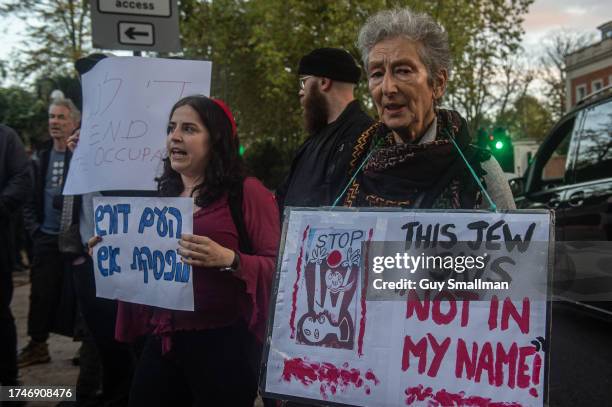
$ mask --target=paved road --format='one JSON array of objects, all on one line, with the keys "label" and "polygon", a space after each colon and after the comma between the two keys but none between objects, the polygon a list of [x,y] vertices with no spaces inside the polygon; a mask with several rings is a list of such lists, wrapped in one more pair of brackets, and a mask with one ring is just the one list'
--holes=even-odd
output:
[{"label": "paved road", "polygon": [[[69,338],[58,335],[51,334],[49,341],[49,349],[52,359],[50,363],[31,366],[21,369],[19,380],[25,385],[42,385],[75,386],[79,368],[72,365],[71,360],[80,345]],[[29,278],[27,272],[14,273],[14,282],[15,288],[11,308],[16,321],[18,334],[18,348],[20,349],[28,343],[27,325],[28,302],[30,290]],[[33,407],[48,407],[53,405],[52,403],[32,402],[27,405]]]},{"label": "paved road", "polygon": [[550,407],[585,407],[612,406],[612,322],[596,318],[574,306],[560,303],[553,303],[551,346],[550,390]]}]

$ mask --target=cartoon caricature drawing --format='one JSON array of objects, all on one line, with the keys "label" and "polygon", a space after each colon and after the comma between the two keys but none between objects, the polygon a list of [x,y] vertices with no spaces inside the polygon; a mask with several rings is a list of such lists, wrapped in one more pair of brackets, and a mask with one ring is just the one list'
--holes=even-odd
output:
[{"label": "cartoon caricature drawing", "polygon": [[[361,239],[353,240],[342,247],[337,247],[339,238],[325,244],[319,244],[310,251],[306,263],[304,275],[308,306],[307,312],[302,315],[297,324],[297,342],[302,344],[349,349],[353,349],[355,338],[355,325],[356,315],[355,294],[358,284],[361,250],[354,247],[360,247]],[[355,236],[362,237],[364,233],[360,233]]]}]

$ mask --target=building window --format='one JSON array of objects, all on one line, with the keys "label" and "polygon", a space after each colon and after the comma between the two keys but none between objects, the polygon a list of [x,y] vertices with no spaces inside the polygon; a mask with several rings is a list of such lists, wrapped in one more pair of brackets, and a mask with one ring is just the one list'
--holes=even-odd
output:
[{"label": "building window", "polygon": [[612,101],[608,101],[591,108],[587,111],[580,137],[578,152],[575,165],[575,174],[576,182],[583,182],[612,177],[612,138],[610,135],[610,129],[612,125]]},{"label": "building window", "polygon": [[591,88],[592,88],[592,92],[594,92],[598,91],[603,88],[603,81],[602,79],[599,79],[592,81]]},{"label": "building window", "polygon": [[586,86],[587,85],[584,84],[576,86],[576,102],[577,102],[585,98],[586,94]]}]

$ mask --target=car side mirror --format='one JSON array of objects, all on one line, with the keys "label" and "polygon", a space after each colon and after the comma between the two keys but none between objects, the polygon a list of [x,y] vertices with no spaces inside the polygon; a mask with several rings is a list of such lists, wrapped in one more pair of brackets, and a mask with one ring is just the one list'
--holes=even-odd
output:
[{"label": "car side mirror", "polygon": [[510,188],[514,197],[518,197],[524,195],[525,191],[525,179],[522,177],[519,177],[511,179],[509,181]]}]

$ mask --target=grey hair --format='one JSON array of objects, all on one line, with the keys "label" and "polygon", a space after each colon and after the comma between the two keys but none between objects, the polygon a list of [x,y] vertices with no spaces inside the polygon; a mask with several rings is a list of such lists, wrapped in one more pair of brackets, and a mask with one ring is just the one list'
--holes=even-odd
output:
[{"label": "grey hair", "polygon": [[56,98],[49,104],[49,110],[53,106],[59,106],[67,108],[70,112],[70,115],[73,121],[77,123],[81,120],[81,113],[71,99],[67,98]]},{"label": "grey hair", "polygon": [[364,67],[367,72],[369,53],[376,44],[386,39],[401,37],[419,43],[418,52],[421,59],[427,70],[429,84],[433,85],[433,75],[445,69],[450,77],[452,65],[447,31],[428,14],[415,12],[408,8],[397,8],[381,11],[369,17],[359,32],[357,44],[362,56]]}]

